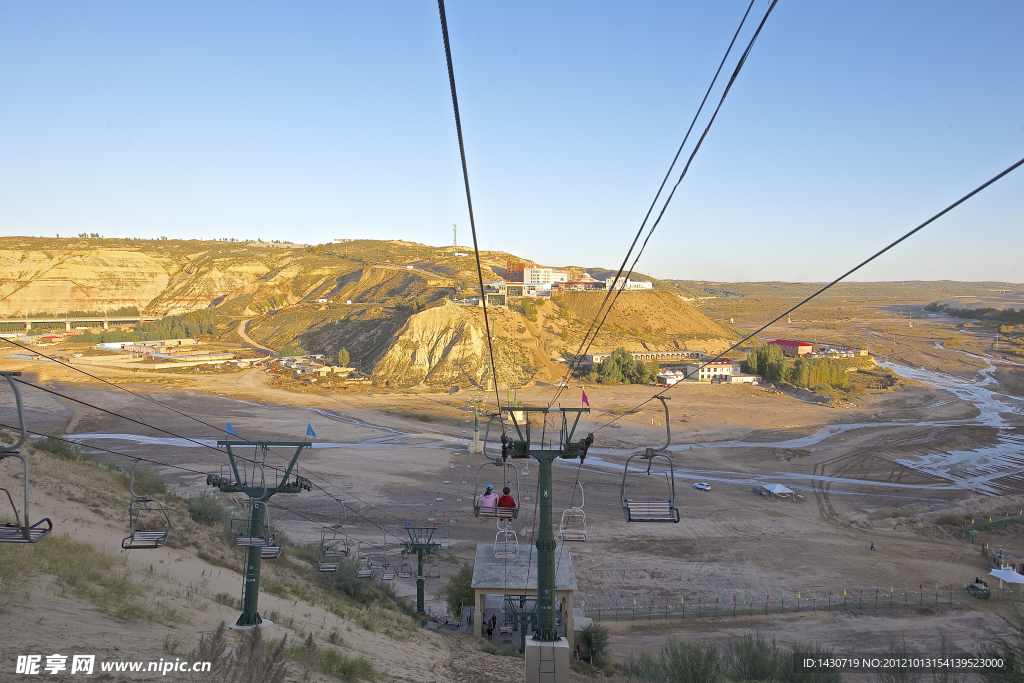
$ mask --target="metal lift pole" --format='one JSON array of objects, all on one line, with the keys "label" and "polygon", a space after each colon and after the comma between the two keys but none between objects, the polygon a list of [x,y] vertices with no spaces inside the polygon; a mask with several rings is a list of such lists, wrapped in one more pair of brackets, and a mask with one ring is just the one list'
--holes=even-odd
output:
[{"label": "metal lift pole", "polygon": [[[217,446],[225,446],[228,456],[233,477],[222,479],[218,477],[210,482],[224,493],[240,492],[264,504],[252,506],[249,534],[254,537],[263,536],[267,502],[275,493],[296,493],[310,489],[310,483],[302,477],[296,476],[293,482],[288,481],[303,448],[311,448],[310,442],[283,442],[226,440],[217,442]],[[244,463],[240,473],[232,446],[255,447],[265,455],[269,447],[295,447],[295,453],[284,472],[272,487],[265,481],[255,482],[255,459],[252,478],[248,476]],[[247,550],[241,614],[232,628],[250,628],[259,625],[264,621],[258,612],[259,583],[262,557],[262,549],[258,546],[249,546]]]},{"label": "metal lift pole", "polygon": [[431,540],[437,526],[425,527],[413,527],[407,524],[407,532],[410,540],[402,542],[407,553],[416,553],[418,562],[417,571],[417,613],[425,614],[425,598],[424,591],[425,581],[423,556],[435,554],[441,545]]},{"label": "metal lift pole", "polygon": [[[502,406],[500,410],[508,413],[519,439],[509,439],[503,435],[503,458],[535,458],[539,464],[539,531],[536,543],[537,553],[537,628],[533,640],[545,642],[554,642],[561,640],[556,631],[555,607],[556,585],[555,581],[556,545],[552,525],[552,464],[555,459],[584,459],[593,439],[592,434],[574,443],[572,437],[582,413],[590,413],[590,408],[570,408],[514,407]],[[531,449],[529,414],[534,412],[543,413],[551,412],[563,416],[558,449]],[[525,437],[517,420],[516,414],[526,414]],[[575,419],[570,427],[566,416],[574,413]]]}]

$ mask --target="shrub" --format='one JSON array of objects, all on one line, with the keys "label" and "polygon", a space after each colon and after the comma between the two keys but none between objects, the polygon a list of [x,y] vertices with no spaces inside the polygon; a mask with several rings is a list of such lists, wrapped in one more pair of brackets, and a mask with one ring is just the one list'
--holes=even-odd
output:
[{"label": "shrub", "polygon": [[226,525],[230,522],[230,515],[217,494],[205,491],[190,497],[187,501],[187,509],[190,517],[193,521],[207,526]]},{"label": "shrub", "polygon": [[596,623],[591,623],[582,630],[582,644],[590,651],[590,663],[599,668],[604,668],[607,661],[607,652],[610,635],[609,630]]},{"label": "shrub", "polygon": [[467,602],[473,605],[475,596],[472,586],[473,567],[466,562],[461,569],[450,578],[444,590],[444,594],[447,605],[456,616],[461,616],[461,607]]},{"label": "shrub", "polygon": [[937,523],[941,525],[959,526],[963,525],[964,519],[955,513],[951,512],[946,512],[939,515]]},{"label": "shrub", "polygon": [[899,507],[893,509],[891,514],[892,518],[900,518],[907,517],[907,513],[903,507]]},{"label": "shrub", "polygon": [[731,679],[739,681],[764,681],[775,680],[782,663],[782,655],[773,638],[770,643],[759,634],[747,634],[739,638],[731,641],[727,646],[726,665]]},{"label": "shrub", "polygon": [[[134,475],[134,482],[133,487],[136,494],[141,496],[158,495],[166,492],[166,485],[162,478],[150,469],[146,468],[136,468]],[[126,475],[126,484],[127,478],[131,475]]]},{"label": "shrub", "polygon": [[714,643],[680,641],[670,638],[663,647],[660,654],[662,673],[665,679],[674,683],[703,683],[719,679],[724,672],[724,663]]},{"label": "shrub", "polygon": [[80,445],[63,438],[63,432],[58,429],[48,432],[46,436],[31,440],[31,445],[39,449],[64,460],[76,461],[91,458],[85,454]]},{"label": "shrub", "polygon": [[357,597],[365,591],[371,582],[357,578],[358,561],[354,558],[345,558],[340,561],[337,571],[333,572],[319,573],[320,582],[327,588],[339,590],[353,597]]}]

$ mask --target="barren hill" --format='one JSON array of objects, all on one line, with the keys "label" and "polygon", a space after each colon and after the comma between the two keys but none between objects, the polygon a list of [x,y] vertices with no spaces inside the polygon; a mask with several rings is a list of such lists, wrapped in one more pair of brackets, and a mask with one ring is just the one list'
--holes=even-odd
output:
[{"label": "barren hill", "polygon": [[[306,246],[216,241],[10,238],[0,238],[0,316],[112,310],[132,306],[150,315],[166,315],[211,308],[217,312],[222,338],[236,343],[239,322],[248,319],[247,336],[275,350],[290,346],[335,357],[341,348],[348,349],[352,364],[383,385],[485,386],[492,380],[481,309],[452,304],[451,298],[478,291],[474,257],[454,255],[450,249],[399,241],[359,240],[341,244]],[[548,300],[510,301],[511,308],[494,307],[491,322],[499,385],[559,380],[565,369],[552,361],[575,353],[605,294],[598,292],[566,292]],[[691,307],[672,289],[622,293],[591,351],[608,350],[621,346],[631,350],[687,348],[719,351],[735,334]],[[481,253],[485,280],[503,278],[507,259],[525,260],[503,252]],[[585,269],[571,266],[574,275]]]}]

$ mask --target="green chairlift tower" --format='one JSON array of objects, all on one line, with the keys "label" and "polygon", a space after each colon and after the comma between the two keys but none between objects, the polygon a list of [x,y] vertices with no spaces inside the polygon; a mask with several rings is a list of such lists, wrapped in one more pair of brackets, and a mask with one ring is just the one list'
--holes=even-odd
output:
[{"label": "green chairlift tower", "polygon": [[[264,441],[224,440],[216,442],[218,446],[225,446],[229,460],[229,471],[207,477],[208,484],[217,487],[221,493],[244,493],[253,504],[250,508],[247,533],[250,538],[265,538],[268,542],[264,545],[270,545],[267,530],[266,503],[274,494],[281,493],[295,494],[311,488],[311,481],[298,475],[289,481],[302,449],[312,447],[310,442],[280,442]],[[264,622],[258,611],[259,584],[263,546],[256,544],[247,544],[242,601],[242,613],[232,627],[242,629],[258,626]],[[286,468],[266,467],[265,462],[268,449],[273,447],[284,447],[295,448],[295,452]],[[232,448],[255,447],[256,456],[252,459],[237,457]]]},{"label": "green chairlift tower", "polygon": [[418,561],[416,577],[417,591],[417,613],[425,614],[425,606],[424,587],[425,581],[423,556],[437,554],[440,544],[432,541],[432,536],[436,530],[436,526],[424,527],[414,527],[407,524],[407,532],[410,540],[403,543],[405,553],[416,553]]},{"label": "green chairlift tower", "polygon": [[[556,643],[561,640],[555,628],[555,594],[556,544],[552,526],[553,521],[552,462],[556,459],[579,459],[582,464],[594,439],[592,434],[573,443],[572,439],[582,413],[590,413],[588,408],[532,407],[506,406],[500,408],[501,412],[509,414],[518,439],[502,434],[502,458],[525,459],[533,457],[539,464],[539,516],[537,541],[537,575],[536,631],[532,641],[543,643]],[[538,680],[568,681],[568,647],[564,650],[564,665],[556,666],[558,659],[556,652],[549,658],[538,650],[533,650],[542,660],[531,661],[531,648],[527,647],[527,681]],[[537,412],[545,417],[549,413],[561,416],[561,426],[557,448],[531,448],[530,416]],[[536,676],[531,676],[533,667],[537,668]],[[525,420],[525,425],[519,425],[520,418]]]}]

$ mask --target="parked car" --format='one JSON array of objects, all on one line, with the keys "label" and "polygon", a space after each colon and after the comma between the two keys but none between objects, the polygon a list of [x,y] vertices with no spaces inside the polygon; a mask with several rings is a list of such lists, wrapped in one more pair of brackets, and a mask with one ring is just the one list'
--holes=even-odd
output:
[{"label": "parked car", "polygon": [[706,491],[711,491],[711,485],[706,482],[698,482],[694,484],[694,488],[699,490]]}]

